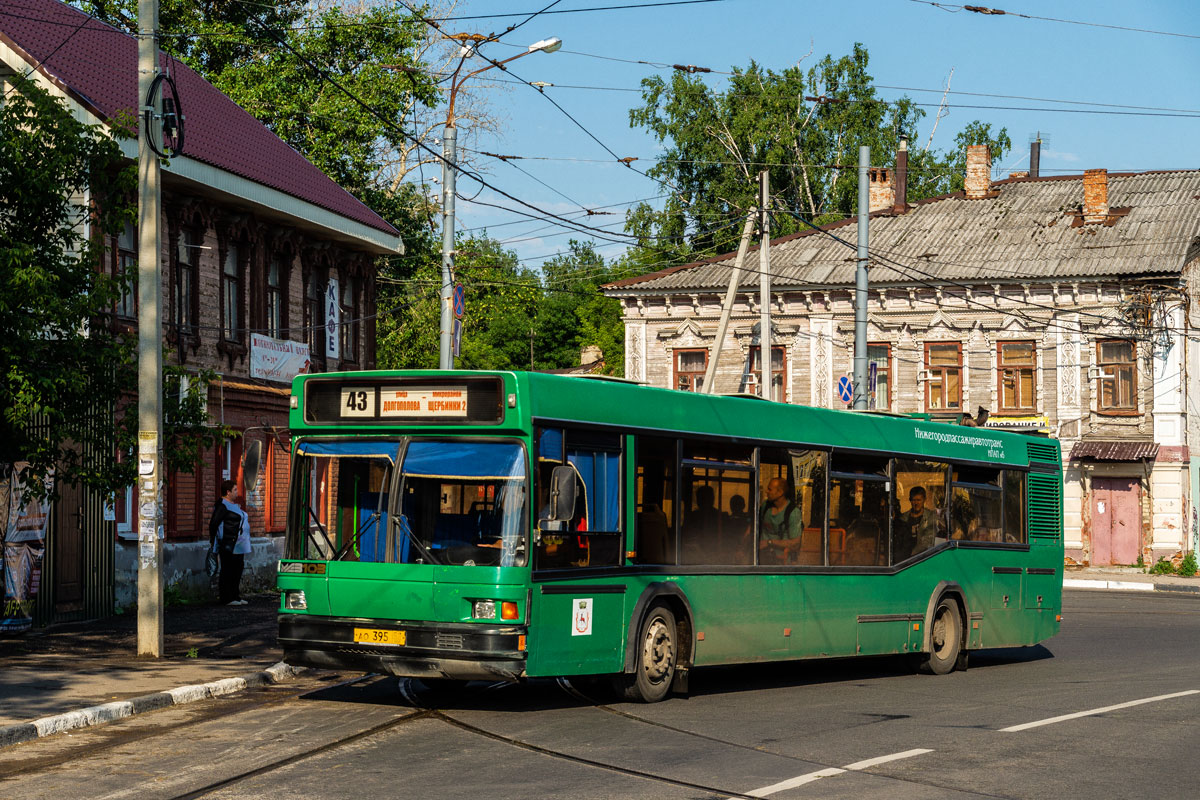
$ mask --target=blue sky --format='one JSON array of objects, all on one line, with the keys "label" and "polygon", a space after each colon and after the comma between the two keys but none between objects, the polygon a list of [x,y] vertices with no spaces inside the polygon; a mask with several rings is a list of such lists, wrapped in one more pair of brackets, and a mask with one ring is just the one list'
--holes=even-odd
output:
[{"label": "blue sky", "polygon": [[[722,0],[686,5],[541,15],[484,49],[492,59],[508,58],[533,41],[556,35],[564,40],[561,52],[532,54],[510,65],[514,78],[555,84],[543,90],[595,137],[596,141],[531,87],[505,83],[488,90],[492,110],[504,119],[500,136],[476,136],[461,130],[460,141],[478,150],[528,157],[515,166],[484,157],[479,160],[489,183],[540,209],[618,231],[628,202],[662,195],[663,187],[615,162],[606,147],[644,171],[661,150],[649,132],[629,127],[628,110],[640,103],[639,82],[648,75],[670,76],[672,63],[713,68],[704,80],[714,87],[724,87],[723,71],[755,61],[776,71],[798,63],[806,69],[826,54],[840,57],[861,41],[871,54],[870,71],[878,88],[885,100],[905,95],[928,106],[912,146],[926,144],[950,72],[949,112],[939,122],[932,146],[945,149],[965,123],[978,119],[1008,129],[1014,148],[993,166],[996,179],[1027,166],[1029,142],[1038,130],[1043,133],[1042,174],[1062,174],[1103,167],[1113,171],[1200,168],[1200,4],[1190,0],[1056,2],[1052,0],[987,0],[1009,15],[981,15],[948,3],[939,8],[922,0],[842,0],[820,3],[797,0]],[[522,221],[519,215],[460,200],[457,205],[459,230],[484,227],[533,267],[565,248],[572,235],[544,222]],[[551,0],[459,0],[454,16],[537,11]],[[445,22],[448,31],[492,33],[523,18],[499,17]],[[480,201],[521,207],[472,181],[460,178],[459,193]],[[552,11],[654,2],[650,0],[562,0]],[[582,209],[603,207],[623,215],[582,217]],[[1016,17],[1014,13],[1096,24],[1084,25]],[[1172,36],[1096,26],[1118,26],[1181,34]],[[872,154],[874,164],[890,164],[895,154]],[[1082,102],[1169,109],[1103,108]],[[617,255],[624,247],[608,243],[600,252]],[[1077,113],[1088,108],[1124,114]],[[973,97],[963,92],[1009,96]]]}]

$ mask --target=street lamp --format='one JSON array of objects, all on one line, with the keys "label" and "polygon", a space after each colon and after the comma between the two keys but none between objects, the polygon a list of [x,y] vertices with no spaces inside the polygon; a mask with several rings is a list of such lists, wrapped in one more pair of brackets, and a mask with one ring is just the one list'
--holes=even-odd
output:
[{"label": "street lamp", "polygon": [[491,63],[460,78],[453,78],[450,91],[448,111],[444,129],[443,150],[443,239],[440,301],[441,305],[440,326],[439,369],[454,369],[454,358],[452,346],[454,329],[453,298],[453,276],[455,236],[454,209],[456,170],[456,132],[454,111],[457,92],[461,85],[469,78],[494,67],[504,68],[505,64],[535,52],[553,53],[562,47],[561,39],[553,37],[530,44],[527,50],[502,61]]}]

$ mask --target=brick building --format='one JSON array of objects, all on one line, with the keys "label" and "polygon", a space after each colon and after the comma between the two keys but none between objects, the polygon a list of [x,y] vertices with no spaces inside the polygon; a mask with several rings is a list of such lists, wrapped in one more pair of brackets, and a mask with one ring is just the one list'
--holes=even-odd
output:
[{"label": "brick building", "polygon": [[[1194,296],[1200,268],[1200,171],[1109,174],[1104,169],[1063,177],[1018,176],[993,182],[987,148],[969,150],[965,191],[908,205],[902,164],[871,170],[869,341],[873,407],[894,412],[987,418],[985,425],[1048,433],[1062,439],[1065,464],[1065,540],[1069,562],[1103,565],[1176,558],[1197,548],[1200,459],[1190,451],[1200,436],[1200,414],[1196,409],[1200,363]],[[771,241],[772,399],[817,406],[845,408],[839,385],[853,373],[855,225],[853,217],[836,224]],[[734,259],[730,254],[609,284],[604,292],[624,302],[627,378],[692,391],[703,384]],[[758,254],[750,254],[713,378],[715,392],[758,391],[759,331]]]},{"label": "brick building", "polygon": [[[198,471],[168,475],[165,513],[167,583],[200,574],[209,514],[222,478],[240,480],[256,537],[274,537],[283,532],[288,471],[287,413],[290,376],[299,370],[354,370],[375,366],[375,258],[404,251],[399,233],[188,67],[163,55],[159,62],[175,79],[186,123],[185,150],[163,167],[162,270],[164,333],[168,360],[189,369],[212,369],[219,374],[207,396],[210,423],[230,426],[239,434],[226,446],[206,454]],[[84,122],[104,126],[138,107],[136,39],[55,0],[25,0],[21,15],[0,15],[0,89],[9,90],[12,74],[27,74],[58,97]],[[132,488],[111,507],[103,535],[115,544],[117,603],[131,599],[137,493]],[[131,226],[107,247],[106,270],[137,269],[137,231]],[[62,583],[46,587],[41,620],[68,618],[81,607]],[[136,303],[131,295],[114,308],[114,324],[131,330],[136,327]],[[278,540],[259,538],[253,562],[274,565]],[[79,548],[61,538],[76,533],[55,531],[61,540],[48,542],[47,555]],[[104,571],[81,559],[82,582],[104,580]],[[120,144],[129,159],[137,161],[137,142],[126,138]],[[90,541],[96,531],[77,532]]]}]

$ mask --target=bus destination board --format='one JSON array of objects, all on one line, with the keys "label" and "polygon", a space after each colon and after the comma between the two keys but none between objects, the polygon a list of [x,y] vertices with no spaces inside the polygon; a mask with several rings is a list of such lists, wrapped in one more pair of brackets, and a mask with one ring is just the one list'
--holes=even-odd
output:
[{"label": "bus destination board", "polygon": [[304,382],[301,412],[306,424],[445,425],[501,424],[504,420],[503,381],[494,376],[451,377],[421,376],[398,376],[381,379],[370,376],[342,378],[338,376],[315,376]]},{"label": "bus destination board", "polygon": [[381,387],[379,418],[441,418],[466,419],[468,412],[467,385]]}]

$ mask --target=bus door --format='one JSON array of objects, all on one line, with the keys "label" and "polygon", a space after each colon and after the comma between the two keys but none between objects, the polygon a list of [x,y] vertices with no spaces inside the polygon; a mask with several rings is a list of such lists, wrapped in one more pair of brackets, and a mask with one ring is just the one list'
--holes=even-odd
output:
[{"label": "bus door", "polygon": [[621,478],[622,438],[618,433],[551,428],[538,429],[536,449],[536,483],[538,520],[548,518],[551,480],[555,467],[569,467],[578,484],[573,517],[553,528],[542,525],[535,550],[529,670],[532,675],[562,675],[616,672],[623,666],[624,636],[631,590],[618,570],[625,557],[625,536],[623,532]]}]

